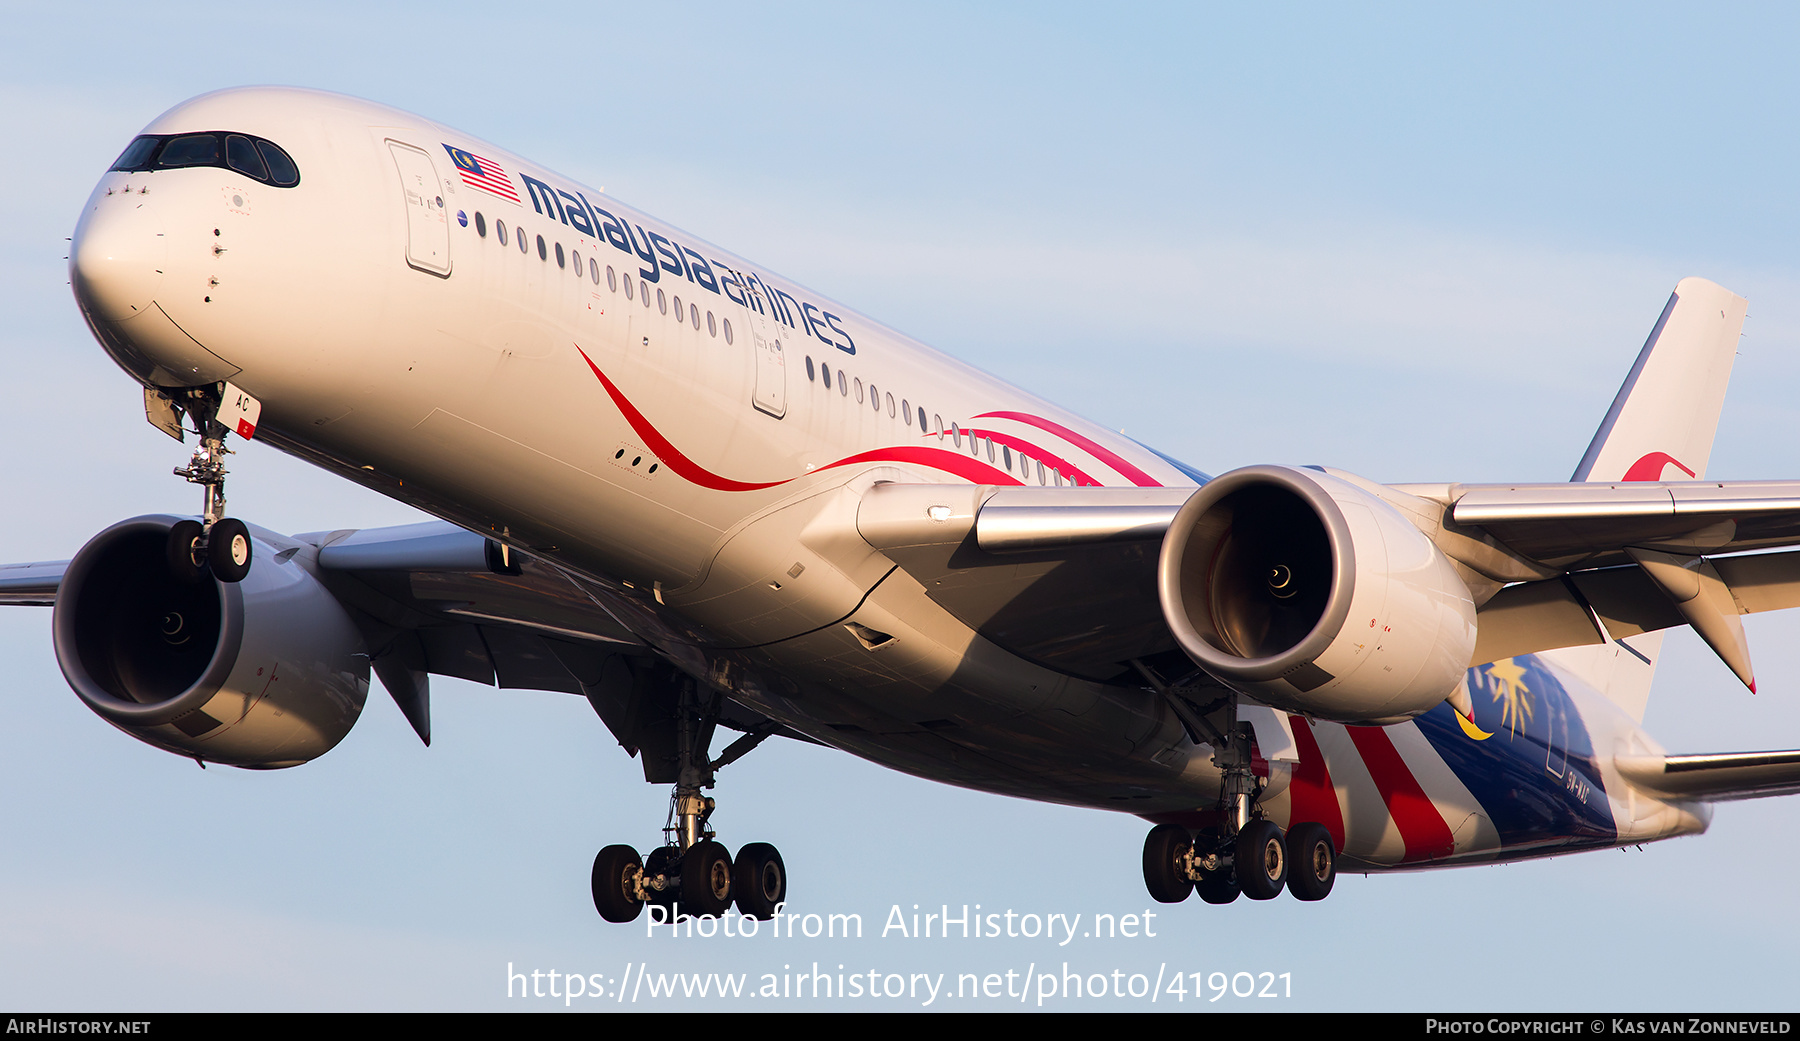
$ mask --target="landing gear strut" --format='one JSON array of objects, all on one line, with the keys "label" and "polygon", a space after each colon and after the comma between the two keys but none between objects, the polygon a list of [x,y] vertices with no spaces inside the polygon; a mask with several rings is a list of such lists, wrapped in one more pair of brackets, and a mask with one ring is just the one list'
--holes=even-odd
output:
[{"label": "landing gear strut", "polygon": [[1142,662],[1133,662],[1152,687],[1167,700],[1194,742],[1209,744],[1223,780],[1215,814],[1218,824],[1193,834],[1176,824],[1158,824],[1146,838],[1143,859],[1145,885],[1154,899],[1167,903],[1181,902],[1193,891],[1209,904],[1231,903],[1241,895],[1257,900],[1273,899],[1287,888],[1300,900],[1323,900],[1335,881],[1335,849],[1328,830],[1315,822],[1298,822],[1287,835],[1256,806],[1263,787],[1251,771],[1251,728],[1237,719],[1237,695],[1219,688],[1187,686],[1196,676],[1167,685]]},{"label": "landing gear strut", "polygon": [[664,843],[641,860],[629,846],[611,845],[601,850],[595,859],[591,880],[595,908],[605,921],[619,923],[635,920],[647,904],[662,906],[671,921],[679,915],[714,916],[726,913],[735,902],[741,915],[767,921],[786,899],[787,879],[784,862],[775,847],[766,843],[746,844],[735,861],[708,825],[717,802],[701,792],[713,785],[715,772],[748,752],[769,735],[772,726],[751,731],[727,747],[718,760],[709,759],[709,749],[724,697],[716,692],[703,699],[692,680],[683,680],[676,720],[680,768],[664,830]]},{"label": "landing gear strut", "polygon": [[[246,402],[258,413],[261,406],[228,383],[189,392],[189,397],[178,403],[171,401],[171,407],[188,413],[200,438],[187,467],[174,469],[174,473],[203,488],[202,521],[184,520],[171,527],[167,549],[168,565],[176,578],[191,584],[200,582],[208,572],[221,581],[232,583],[241,581],[249,573],[254,545],[244,522],[224,516],[225,456],[235,453],[224,444],[229,429],[220,421],[225,398],[235,398],[231,409],[242,414]],[[254,429],[253,421],[240,424],[240,431]]]}]

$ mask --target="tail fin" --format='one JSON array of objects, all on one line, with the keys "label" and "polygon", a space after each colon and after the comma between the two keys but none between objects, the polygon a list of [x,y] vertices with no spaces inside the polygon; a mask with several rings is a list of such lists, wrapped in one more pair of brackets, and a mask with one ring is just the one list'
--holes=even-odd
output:
[{"label": "tail fin", "polygon": [[[1573,475],[1572,482],[1652,481],[1696,479],[1705,475],[1747,307],[1747,300],[1709,281],[1690,277],[1679,282]],[[1598,689],[1634,719],[1641,722],[1662,640],[1660,630],[1607,643],[1548,652],[1540,656]]]},{"label": "tail fin", "polygon": [[1747,308],[1747,300],[1705,279],[1685,278],[1676,287],[1570,481],[1654,481],[1704,477]]}]

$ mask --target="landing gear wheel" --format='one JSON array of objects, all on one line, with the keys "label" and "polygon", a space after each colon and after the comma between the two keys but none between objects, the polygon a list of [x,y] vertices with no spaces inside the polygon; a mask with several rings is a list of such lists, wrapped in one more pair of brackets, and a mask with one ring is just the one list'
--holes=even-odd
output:
[{"label": "landing gear wheel", "polygon": [[1161,824],[1152,829],[1146,838],[1143,851],[1142,864],[1145,883],[1150,895],[1159,902],[1176,903],[1184,901],[1193,891],[1194,885],[1187,875],[1186,866],[1192,843],[1186,830],[1174,824]]},{"label": "landing gear wheel", "polygon": [[592,896],[597,911],[606,922],[625,923],[634,920],[642,911],[644,903],[637,895],[637,884],[643,870],[637,852],[629,846],[614,844],[601,849],[594,860],[591,877]]},{"label": "landing gear wheel", "polygon": [[179,582],[189,585],[199,584],[205,578],[207,561],[204,550],[201,545],[205,535],[204,527],[198,521],[183,520],[175,523],[169,531],[167,546],[167,561],[170,572]]},{"label": "landing gear wheel", "polygon": [[1201,879],[1194,883],[1194,890],[1205,903],[1218,905],[1227,904],[1236,901],[1242,892],[1229,868],[1216,872],[1203,872]]},{"label": "landing gear wheel", "polygon": [[786,898],[787,880],[784,863],[775,847],[766,843],[750,843],[740,849],[735,860],[733,883],[735,900],[740,913],[757,920],[769,920]]},{"label": "landing gear wheel", "polygon": [[1238,834],[1235,850],[1235,874],[1244,894],[1252,899],[1267,900],[1279,896],[1286,884],[1288,859],[1281,829],[1267,819],[1257,819],[1249,822]]},{"label": "landing gear wheel", "polygon": [[252,543],[246,525],[234,518],[223,518],[214,523],[207,540],[208,561],[214,575],[222,581],[232,583],[240,582],[249,572],[252,556]]},{"label": "landing gear wheel", "polygon": [[723,845],[711,840],[704,840],[688,848],[683,855],[681,866],[681,897],[690,914],[719,916],[730,908],[732,901],[732,860]]},{"label": "landing gear wheel", "polygon": [[1323,900],[1331,891],[1335,881],[1335,850],[1330,834],[1324,826],[1314,821],[1297,824],[1288,832],[1286,841],[1290,864],[1288,889],[1296,898],[1305,901]]}]

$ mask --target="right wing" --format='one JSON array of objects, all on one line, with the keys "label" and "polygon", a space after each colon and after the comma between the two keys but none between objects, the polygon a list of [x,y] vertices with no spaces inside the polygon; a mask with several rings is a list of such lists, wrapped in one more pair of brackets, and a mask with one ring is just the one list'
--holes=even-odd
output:
[{"label": "right wing", "polygon": [[1633,785],[1663,797],[1701,801],[1728,801],[1800,793],[1800,750],[1671,756],[1619,756],[1614,761],[1621,774]]}]

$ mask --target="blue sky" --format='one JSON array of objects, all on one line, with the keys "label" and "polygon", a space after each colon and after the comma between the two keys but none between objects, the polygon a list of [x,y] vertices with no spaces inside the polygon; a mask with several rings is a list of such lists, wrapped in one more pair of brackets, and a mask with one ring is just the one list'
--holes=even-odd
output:
[{"label": "blue sky", "polygon": [[[1781,6],[1219,7],[658,5],[538,4],[515,16],[480,5],[206,5],[3,5],[11,46],[0,76],[0,121],[14,147],[0,172],[0,353],[14,389],[1,442],[0,558],[63,559],[107,523],[144,512],[192,512],[195,494],[169,472],[186,454],[143,422],[138,389],[92,344],[66,290],[65,241],[90,186],[135,131],[169,105],[218,87],[270,81],[339,90],[423,113],[537,159],[1213,473],[1255,462],[1330,463],[1385,481],[1566,479],[1676,280],[1702,274],[1748,296],[1751,312],[1710,473],[1735,478],[1800,476],[1800,270],[1796,266],[1795,16]],[[653,842],[666,805],[578,698],[437,682],[435,748],[423,749],[379,690],[345,744],[314,764],[273,774],[199,768],[115,733],[69,693],[50,654],[47,610],[1,614],[0,1007],[39,1009],[521,1008],[550,1005],[505,997],[505,965],[617,977],[628,962],[659,971],[780,972],[783,965],[981,974],[1068,963],[1082,971],[1293,972],[1294,997],[1206,1006],[1274,1009],[1755,1008],[1790,1004],[1797,808],[1785,799],[1722,806],[1707,837],[1506,867],[1341,880],[1329,902],[1158,907],[1158,937],[1104,942],[655,940],[599,924],[586,897],[588,863],[600,844]],[[862,913],[872,934],[896,903],[1074,914],[1143,911],[1139,821],[946,789],[820,750],[772,743],[722,773],[718,822],[729,842],[775,841],[790,863],[794,899],[815,910]],[[1762,694],[1752,697],[1686,632],[1671,637],[1646,724],[1673,752],[1800,746],[1800,618],[1756,617],[1748,622]],[[407,522],[408,510],[253,444],[234,461],[232,512],[288,532]]]}]

